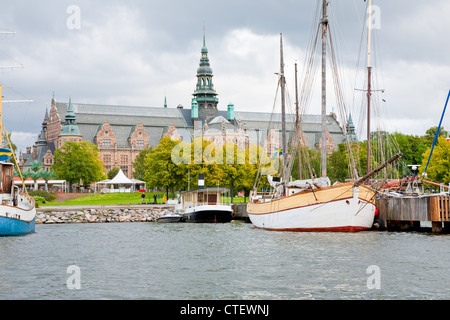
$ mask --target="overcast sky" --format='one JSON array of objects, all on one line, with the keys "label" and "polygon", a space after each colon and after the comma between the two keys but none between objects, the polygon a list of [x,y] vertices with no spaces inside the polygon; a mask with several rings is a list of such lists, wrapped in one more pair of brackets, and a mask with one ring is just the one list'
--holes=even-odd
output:
[{"label": "overcast sky", "polygon": [[[0,70],[0,83],[8,88],[3,89],[4,100],[33,99],[31,103],[11,103],[3,105],[4,121],[8,130],[13,132],[13,141],[23,150],[34,143],[40,130],[45,111],[49,106],[54,91],[57,102],[68,101],[70,94],[73,102],[162,107],[166,95],[169,108],[181,105],[189,107],[196,82],[204,25],[215,87],[219,96],[219,110],[225,110],[228,103],[233,102],[237,111],[271,111],[274,103],[279,65],[279,34],[283,33],[285,59],[290,105],[294,104],[294,63],[298,62],[299,78],[304,69],[308,42],[311,36],[318,0],[246,1],[169,0],[165,1],[141,0],[114,1],[60,0],[23,0],[9,1],[1,0],[0,31],[15,31],[16,35],[0,35],[0,66],[25,66],[14,70],[4,68]],[[372,59],[374,71],[374,88],[382,90],[375,93],[380,113],[385,120],[385,130],[417,135],[423,135],[428,128],[438,125],[450,86],[449,42],[450,26],[448,19],[450,1],[446,0],[373,0],[373,4],[378,6],[376,26],[380,29],[373,29]],[[330,24],[339,58],[346,104],[354,119],[360,138],[364,141],[363,131],[362,92],[354,90],[364,88],[366,40],[364,24],[367,4],[364,0],[331,0],[329,7]],[[306,113],[320,114],[320,82],[319,73],[312,101]],[[443,124],[446,129],[450,129],[450,114],[446,114]],[[330,92],[328,112],[336,109]],[[72,9],[79,8],[79,15]]]}]

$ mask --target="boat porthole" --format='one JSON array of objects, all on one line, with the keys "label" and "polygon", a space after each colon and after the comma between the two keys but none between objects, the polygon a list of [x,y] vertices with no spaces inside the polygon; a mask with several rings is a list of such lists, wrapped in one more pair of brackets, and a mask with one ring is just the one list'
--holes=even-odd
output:
[{"label": "boat porthole", "polygon": [[350,205],[350,201],[348,200],[346,200],[347,205]]}]

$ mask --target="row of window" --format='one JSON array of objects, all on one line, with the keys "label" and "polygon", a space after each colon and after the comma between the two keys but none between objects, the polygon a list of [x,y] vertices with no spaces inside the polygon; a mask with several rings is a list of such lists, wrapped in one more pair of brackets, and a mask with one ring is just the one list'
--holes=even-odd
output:
[{"label": "row of window", "polygon": [[[104,154],[103,157],[103,161],[105,164],[109,164],[113,163],[112,159],[112,155],[110,154]],[[129,163],[129,159],[128,155],[120,155],[120,164],[127,164]]]},{"label": "row of window", "polygon": [[[102,147],[111,147],[111,140],[109,139],[102,139]],[[136,148],[144,148],[145,144],[144,140],[137,140],[136,143]]]}]

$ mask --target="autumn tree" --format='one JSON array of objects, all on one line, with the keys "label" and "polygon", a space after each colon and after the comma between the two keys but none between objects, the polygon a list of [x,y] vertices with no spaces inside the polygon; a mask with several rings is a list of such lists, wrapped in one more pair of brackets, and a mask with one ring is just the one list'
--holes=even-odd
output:
[{"label": "autumn tree", "polygon": [[224,176],[223,168],[221,165],[224,155],[222,147],[218,147],[211,142],[201,138],[202,137],[196,137],[190,145],[190,153],[187,166],[186,167],[189,172],[190,179],[189,184],[190,188],[194,189],[198,187],[198,178],[199,174],[203,174],[205,179],[204,182],[206,187],[226,186],[222,184]]},{"label": "autumn tree", "polygon": [[[423,155],[422,165],[419,169],[419,173],[422,174],[426,169],[427,179],[435,182],[442,183],[450,183],[450,143],[446,141],[445,137],[439,137],[435,146],[429,162],[428,161],[430,155],[431,149],[431,145]],[[428,163],[428,168],[426,168],[427,163]]]}]

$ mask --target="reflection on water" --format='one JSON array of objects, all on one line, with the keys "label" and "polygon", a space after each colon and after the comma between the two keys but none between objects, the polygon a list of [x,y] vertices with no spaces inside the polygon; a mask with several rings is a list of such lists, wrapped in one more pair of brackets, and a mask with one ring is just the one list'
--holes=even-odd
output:
[{"label": "reflection on water", "polygon": [[[445,275],[449,273],[450,236],[436,236],[420,233],[363,232],[359,233],[309,233],[275,232],[256,229],[250,224],[239,222],[222,224],[200,224],[176,223],[172,224],[138,223],[36,225],[36,233],[21,237],[0,237],[0,299],[257,299],[450,299],[450,280]],[[69,290],[66,284],[69,275],[66,269],[73,264],[79,267],[81,290]],[[370,275],[367,270],[372,265],[379,266],[381,289],[369,289],[366,284]]]}]

